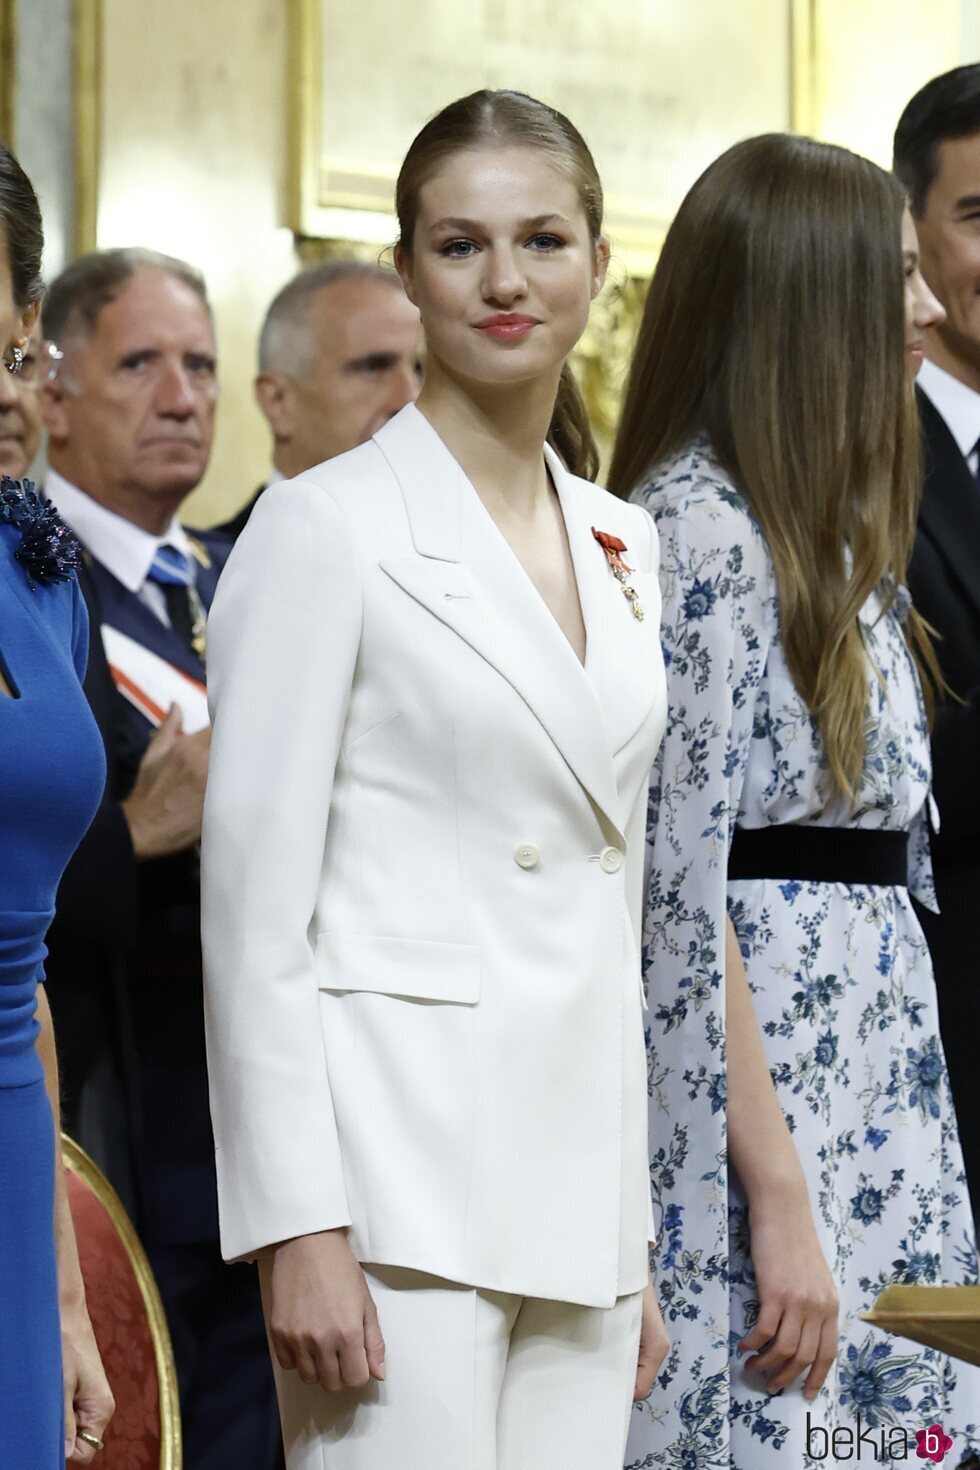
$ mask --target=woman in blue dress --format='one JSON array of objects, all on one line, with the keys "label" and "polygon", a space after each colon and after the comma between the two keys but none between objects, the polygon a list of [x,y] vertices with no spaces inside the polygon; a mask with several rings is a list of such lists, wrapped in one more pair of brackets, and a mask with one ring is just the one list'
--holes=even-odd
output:
[{"label": "woman in blue dress", "polygon": [[651,789],[644,958],[649,992],[651,1176],[660,1228],[657,1283],[674,1344],[654,1396],[635,1413],[626,1465],[632,1470],[795,1470],[833,1458],[916,1463],[918,1435],[939,1426],[952,1442],[945,1463],[959,1466],[980,1438],[979,1372],[876,1330],[859,1318],[886,1284],[975,1282],[975,1242],[939,1036],[932,968],[909,894],[931,902],[928,847],[929,743],[919,670],[936,671],[927,636],[902,587],[912,543],[921,478],[912,387],[924,330],[942,313],[918,273],[914,228],[906,218],[904,321],[901,187],[889,175],[842,149],[776,134],[738,144],[709,168],[688,195],[668,235],[647,302],[611,478],[615,489],[644,503],[658,521],[670,714]]},{"label": "woman in blue dress", "polygon": [[[43,978],[44,942],[61,873],[96,809],[104,780],[103,746],[81,686],[87,654],[87,623],[83,601],[73,575],[75,545],[55,514],[29,488],[5,479],[0,488],[0,1463],[14,1470],[57,1470],[66,1463],[91,1464],[113,1406],[88,1318],[56,1141],[57,1079],[50,1015],[39,982]],[[4,370],[16,371],[37,316],[40,298],[41,222],[34,190],[12,155],[0,146],[0,345],[4,350]]]}]

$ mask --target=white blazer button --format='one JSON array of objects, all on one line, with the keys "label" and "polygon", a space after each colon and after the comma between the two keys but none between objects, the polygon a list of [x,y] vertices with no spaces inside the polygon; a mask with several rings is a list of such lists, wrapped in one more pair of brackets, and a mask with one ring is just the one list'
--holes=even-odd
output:
[{"label": "white blazer button", "polygon": [[600,865],[604,872],[614,874],[620,870],[624,862],[624,854],[616,847],[606,846],[599,855]]},{"label": "white blazer button", "polygon": [[515,850],[514,857],[515,861],[522,869],[529,870],[537,867],[540,860],[540,854],[538,848],[532,844],[525,844],[520,846]]}]

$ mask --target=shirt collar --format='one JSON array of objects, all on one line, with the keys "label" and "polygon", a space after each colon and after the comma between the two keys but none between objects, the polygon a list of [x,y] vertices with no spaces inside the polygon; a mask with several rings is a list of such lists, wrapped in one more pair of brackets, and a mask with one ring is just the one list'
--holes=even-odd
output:
[{"label": "shirt collar", "polygon": [[130,592],[137,593],[142,589],[158,547],[165,544],[173,546],[195,563],[187,535],[175,517],[162,535],[156,537],[117,513],[107,509],[55,471],[49,468],[45,483],[45,495],[86,549]]},{"label": "shirt collar", "polygon": [[929,360],[925,358],[919,372],[917,382],[942,417],[964,457],[968,458],[976,450],[980,432],[980,393]]}]

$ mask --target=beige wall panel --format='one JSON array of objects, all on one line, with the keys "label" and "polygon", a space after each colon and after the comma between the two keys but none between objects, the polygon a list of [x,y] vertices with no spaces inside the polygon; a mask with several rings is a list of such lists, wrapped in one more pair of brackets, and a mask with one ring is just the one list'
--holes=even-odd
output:
[{"label": "beige wall panel", "polygon": [[186,520],[205,526],[223,518],[247,500],[271,463],[268,434],[252,398],[256,337],[262,314],[273,294],[298,266],[291,232],[285,227],[287,7],[283,0],[174,0],[162,6],[151,0],[103,0],[103,133],[97,228],[99,247],[140,244],[183,256],[205,272],[217,319],[222,386],[215,450],[206,480],[185,505]]},{"label": "beige wall panel", "polygon": [[816,135],[859,152],[890,168],[892,138],[896,123],[908,99],[932,77],[966,61],[980,59],[969,51],[978,8],[974,0],[829,0],[816,0],[814,45],[817,70]]}]

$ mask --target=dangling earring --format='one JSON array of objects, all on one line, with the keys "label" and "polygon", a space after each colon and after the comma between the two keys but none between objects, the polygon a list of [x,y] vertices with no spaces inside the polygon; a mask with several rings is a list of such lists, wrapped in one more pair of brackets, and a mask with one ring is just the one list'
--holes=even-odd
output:
[{"label": "dangling earring", "polygon": [[16,345],[12,345],[10,349],[10,360],[4,360],[4,366],[11,375],[16,375],[20,373],[23,365],[25,355],[23,349]]}]

